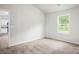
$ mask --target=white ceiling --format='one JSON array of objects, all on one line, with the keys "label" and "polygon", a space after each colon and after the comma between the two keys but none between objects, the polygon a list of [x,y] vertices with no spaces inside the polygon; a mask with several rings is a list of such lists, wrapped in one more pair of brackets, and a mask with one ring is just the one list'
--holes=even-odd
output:
[{"label": "white ceiling", "polygon": [[46,13],[54,12],[64,10],[72,8],[78,6],[78,4],[36,4],[38,5],[34,5],[36,6],[41,10]]}]

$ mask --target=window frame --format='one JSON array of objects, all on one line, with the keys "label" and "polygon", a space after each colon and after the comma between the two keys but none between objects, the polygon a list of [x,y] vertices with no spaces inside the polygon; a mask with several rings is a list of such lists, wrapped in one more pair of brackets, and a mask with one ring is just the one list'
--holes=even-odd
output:
[{"label": "window frame", "polygon": [[[65,34],[69,34],[70,30],[70,15],[58,15],[57,18],[57,32],[60,33]],[[69,31],[62,31],[61,29],[61,32],[59,28],[60,26],[59,21],[59,17],[61,17],[62,16],[68,16],[68,19],[69,23],[67,24],[68,30]]]}]

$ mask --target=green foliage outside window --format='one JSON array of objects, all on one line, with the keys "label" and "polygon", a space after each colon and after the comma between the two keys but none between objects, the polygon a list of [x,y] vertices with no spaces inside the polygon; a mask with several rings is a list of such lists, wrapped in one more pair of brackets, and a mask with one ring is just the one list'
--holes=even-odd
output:
[{"label": "green foliage outside window", "polygon": [[58,25],[59,23],[58,27],[59,29],[58,30],[62,32],[68,32],[69,28],[69,16],[59,16],[59,21]]}]

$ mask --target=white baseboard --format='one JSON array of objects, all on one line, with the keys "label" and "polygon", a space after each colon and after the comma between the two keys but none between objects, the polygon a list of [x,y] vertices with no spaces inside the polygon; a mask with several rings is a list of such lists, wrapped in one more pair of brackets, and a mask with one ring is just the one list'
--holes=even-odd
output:
[{"label": "white baseboard", "polygon": [[21,44],[28,42],[30,42],[36,40],[44,38],[42,37],[37,37],[37,38],[29,40],[16,43],[12,44],[9,44],[9,47],[14,46]]},{"label": "white baseboard", "polygon": [[65,42],[71,43],[77,45],[79,45],[79,41],[75,41],[73,42],[69,40],[64,39],[51,36],[47,36],[43,38],[52,39],[53,39]]},{"label": "white baseboard", "polygon": [[54,36],[50,36],[44,37],[40,36],[34,39],[31,39],[26,41],[18,42],[19,43],[10,44],[9,47],[14,46],[21,44],[28,42],[29,42],[40,39],[46,38],[50,39],[54,39],[62,41],[71,43],[76,44],[78,44],[79,46],[79,42],[73,42],[65,40],[61,40],[60,38],[52,37]]}]

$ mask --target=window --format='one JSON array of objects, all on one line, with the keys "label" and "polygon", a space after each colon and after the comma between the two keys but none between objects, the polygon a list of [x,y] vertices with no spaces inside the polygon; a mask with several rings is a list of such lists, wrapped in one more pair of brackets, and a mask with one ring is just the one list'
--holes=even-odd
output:
[{"label": "window", "polygon": [[66,16],[58,16],[58,21],[57,19],[58,23],[58,25],[57,23],[58,27],[58,32],[61,33],[69,33],[69,16],[65,15]]}]

